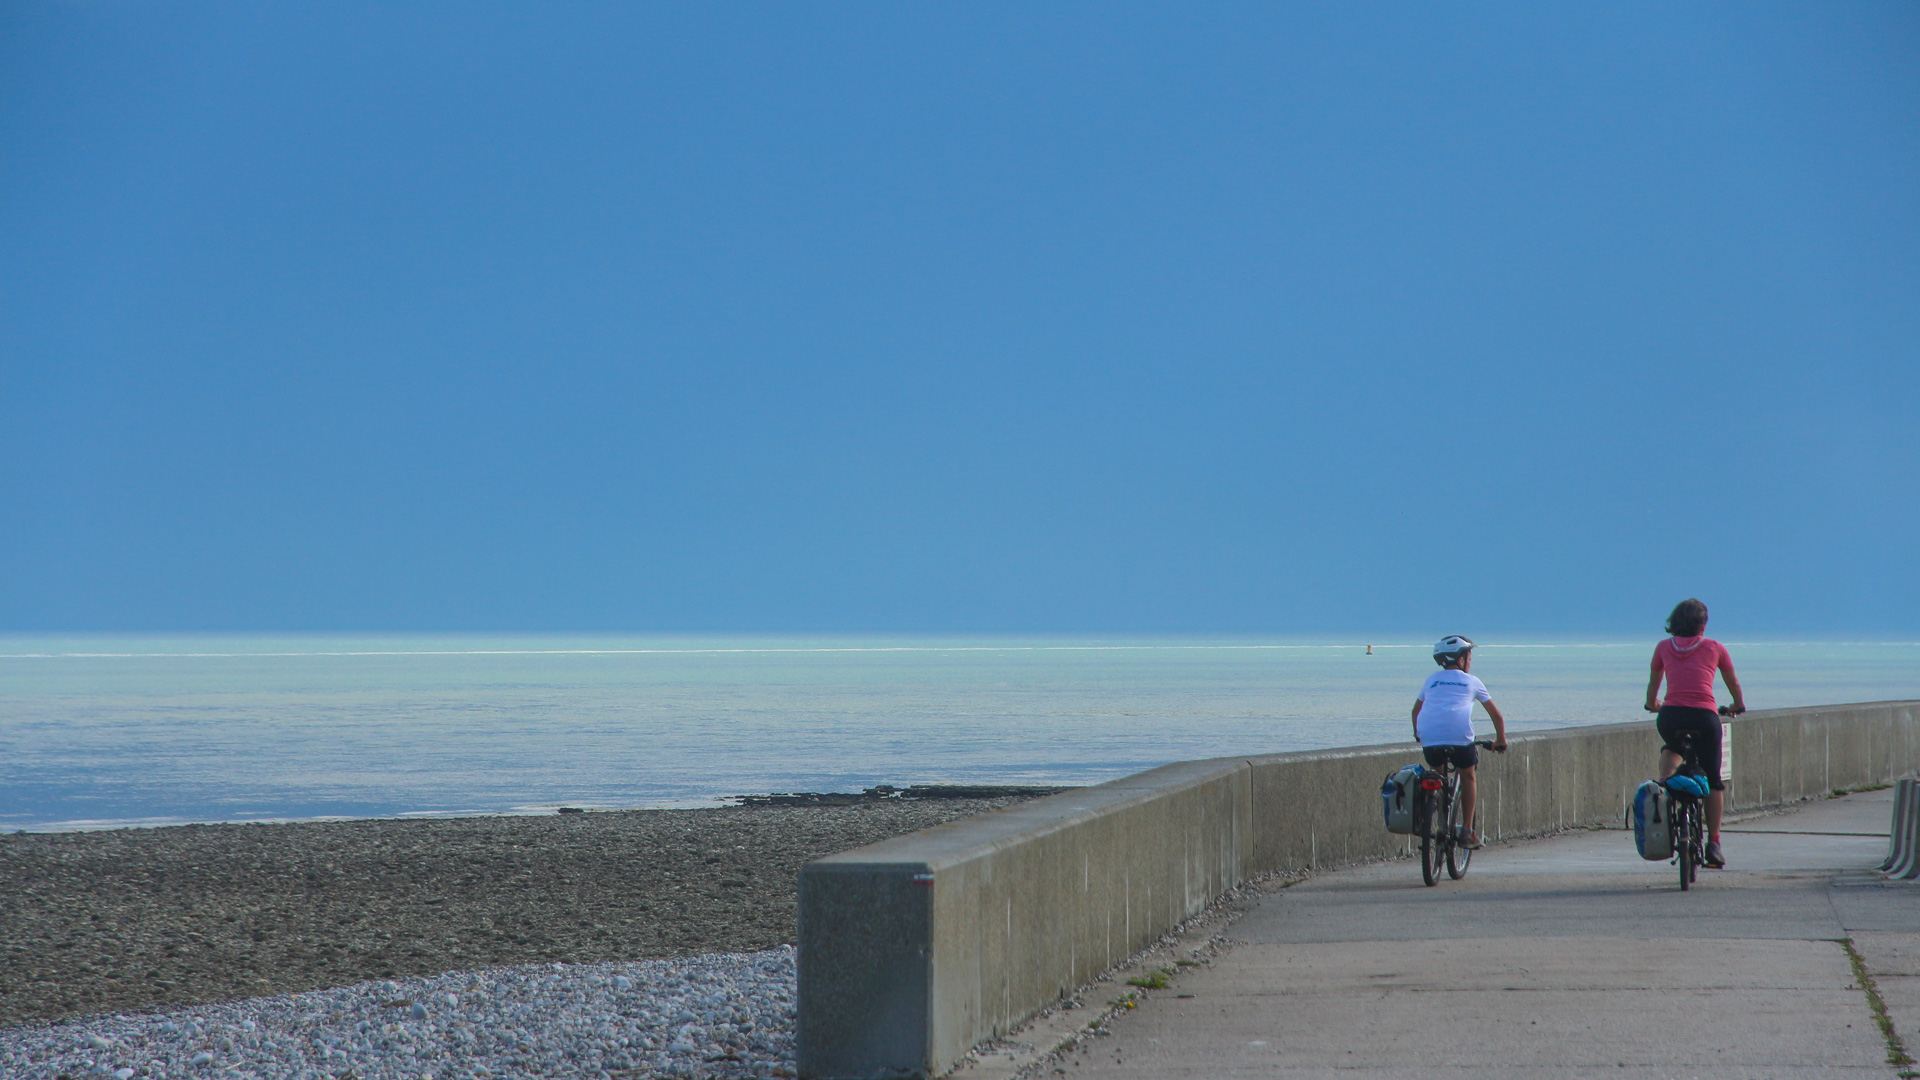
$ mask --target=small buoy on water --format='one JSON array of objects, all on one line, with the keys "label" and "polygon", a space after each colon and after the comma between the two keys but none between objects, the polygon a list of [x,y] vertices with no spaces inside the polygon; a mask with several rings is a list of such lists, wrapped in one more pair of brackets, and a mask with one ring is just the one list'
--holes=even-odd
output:
[{"label": "small buoy on water", "polygon": [[1373,655],[1373,650],[1370,642],[1366,647],[1366,655]]}]

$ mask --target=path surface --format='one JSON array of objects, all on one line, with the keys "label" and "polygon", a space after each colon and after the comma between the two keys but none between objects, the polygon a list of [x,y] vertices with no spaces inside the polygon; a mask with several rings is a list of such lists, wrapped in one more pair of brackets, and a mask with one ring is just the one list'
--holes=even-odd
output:
[{"label": "path surface", "polygon": [[1673,866],[1639,861],[1623,831],[1595,831],[1484,848],[1464,881],[1425,888],[1416,862],[1400,861],[1329,873],[1263,897],[1227,932],[1236,945],[1206,969],[1187,969],[1169,990],[1154,992],[1058,1066],[1071,1077],[1507,1077],[1710,1078],[1893,1077],[1899,1075],[1842,940],[1854,941],[1910,1049],[1920,1050],[1920,887],[1884,884],[1868,871],[1885,856],[1891,793],[1884,790],[1730,824],[1725,846],[1733,869],[1703,872],[1694,891],[1681,894]]}]

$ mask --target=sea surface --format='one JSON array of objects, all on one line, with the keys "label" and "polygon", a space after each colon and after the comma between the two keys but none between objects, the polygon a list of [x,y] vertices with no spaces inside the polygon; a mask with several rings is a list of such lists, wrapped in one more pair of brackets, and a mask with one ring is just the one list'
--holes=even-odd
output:
[{"label": "sea surface", "polygon": [[[0,829],[63,830],[189,822],[550,812],[562,805],[596,808],[712,806],[728,794],[856,790],[879,783],[1091,784],[1181,759],[1407,741],[1412,697],[1433,666],[1425,643],[1351,640],[1195,638],[480,636],[0,636]],[[1485,640],[1474,663],[1515,731],[1649,719],[1639,710],[1653,638],[1637,641]],[[1920,642],[1728,642],[1752,708],[1920,698]]]}]

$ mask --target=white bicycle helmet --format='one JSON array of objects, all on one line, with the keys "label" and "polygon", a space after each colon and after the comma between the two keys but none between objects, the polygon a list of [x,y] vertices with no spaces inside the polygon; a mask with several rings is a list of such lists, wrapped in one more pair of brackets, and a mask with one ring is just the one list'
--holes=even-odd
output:
[{"label": "white bicycle helmet", "polygon": [[1437,660],[1446,657],[1457,657],[1467,654],[1475,647],[1473,642],[1469,639],[1458,635],[1450,635],[1435,643],[1433,647],[1433,655]]}]

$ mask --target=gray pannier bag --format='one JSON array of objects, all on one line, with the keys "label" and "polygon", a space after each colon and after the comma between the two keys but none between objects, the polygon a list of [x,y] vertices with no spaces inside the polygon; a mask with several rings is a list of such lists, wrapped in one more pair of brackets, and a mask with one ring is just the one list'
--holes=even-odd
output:
[{"label": "gray pannier bag", "polygon": [[1642,858],[1651,861],[1668,860],[1672,855],[1672,800],[1665,786],[1656,781],[1649,780],[1640,785],[1627,811],[1627,825],[1633,832],[1638,852]]},{"label": "gray pannier bag", "polygon": [[1420,800],[1425,797],[1419,784],[1425,774],[1424,766],[1416,763],[1405,766],[1388,775],[1381,788],[1386,829],[1392,834],[1410,834],[1414,832]]}]

